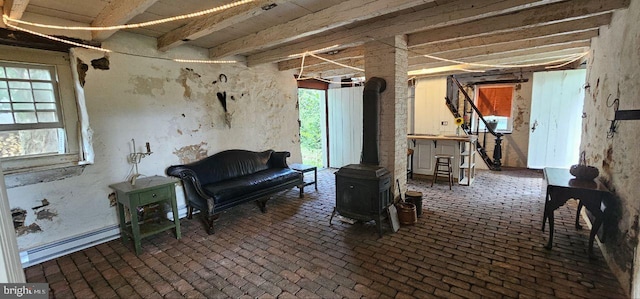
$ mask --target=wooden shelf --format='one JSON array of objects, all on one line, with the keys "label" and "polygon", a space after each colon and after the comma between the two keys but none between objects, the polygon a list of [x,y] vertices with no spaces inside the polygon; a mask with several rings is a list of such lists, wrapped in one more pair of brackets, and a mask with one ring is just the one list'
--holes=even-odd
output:
[{"label": "wooden shelf", "polygon": [[458,184],[463,185],[469,186],[474,181],[475,177],[475,168],[476,164],[475,161],[476,157],[475,136],[470,137],[468,140],[460,142],[460,162],[458,178]]},{"label": "wooden shelf", "polygon": [[472,185],[470,184],[474,181],[473,177],[469,182],[469,178],[467,177],[466,177],[459,181],[460,186],[461,185]]},{"label": "wooden shelf", "polygon": [[[151,222],[140,223],[140,238],[144,238],[158,233],[167,230],[175,228],[177,226],[174,222],[167,219],[158,219],[160,220],[155,220]],[[131,237],[133,237],[132,227],[130,221],[126,226],[125,233]]]},{"label": "wooden shelf", "polygon": [[469,161],[466,161],[459,167],[463,169],[475,168],[475,163],[469,163]]}]

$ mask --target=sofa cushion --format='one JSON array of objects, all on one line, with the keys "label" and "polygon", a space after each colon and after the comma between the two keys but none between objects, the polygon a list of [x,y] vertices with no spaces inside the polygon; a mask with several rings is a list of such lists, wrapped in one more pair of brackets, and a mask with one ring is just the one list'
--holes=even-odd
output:
[{"label": "sofa cushion", "polygon": [[203,190],[214,199],[215,204],[222,204],[233,201],[237,198],[243,196],[252,192],[286,183],[296,179],[300,177],[300,173],[288,168],[271,168],[248,175],[227,180],[203,186]]},{"label": "sofa cushion", "polygon": [[190,169],[196,174],[199,181],[203,186],[209,184],[223,181],[237,177],[245,176],[250,174],[268,169],[269,167],[268,163],[273,150],[269,150],[261,152],[253,152],[245,150],[227,150],[193,163],[181,167]]}]

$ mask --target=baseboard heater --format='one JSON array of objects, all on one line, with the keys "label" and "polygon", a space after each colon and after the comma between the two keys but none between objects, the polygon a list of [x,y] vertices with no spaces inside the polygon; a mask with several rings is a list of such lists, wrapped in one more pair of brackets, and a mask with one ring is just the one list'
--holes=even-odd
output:
[{"label": "baseboard heater", "polygon": [[[20,252],[21,263],[23,268],[26,268],[35,265],[100,244],[116,239],[120,237],[120,232],[118,223],[100,229],[64,239]],[[186,218],[187,210],[185,205],[178,208],[179,218]],[[172,213],[167,213],[168,218],[173,220]]]}]

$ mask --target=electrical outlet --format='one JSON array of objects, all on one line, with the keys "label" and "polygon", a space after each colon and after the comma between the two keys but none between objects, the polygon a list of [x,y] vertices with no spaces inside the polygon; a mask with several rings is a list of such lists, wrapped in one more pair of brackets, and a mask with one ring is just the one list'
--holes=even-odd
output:
[{"label": "electrical outlet", "polygon": [[441,124],[443,126],[447,126],[448,125],[448,121],[442,121]]}]

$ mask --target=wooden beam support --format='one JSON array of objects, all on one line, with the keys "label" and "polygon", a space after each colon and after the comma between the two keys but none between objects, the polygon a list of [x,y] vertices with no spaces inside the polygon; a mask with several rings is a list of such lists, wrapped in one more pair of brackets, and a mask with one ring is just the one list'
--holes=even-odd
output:
[{"label": "wooden beam support", "polygon": [[[439,44],[412,48],[409,52],[409,64],[415,64],[428,63],[433,61],[420,55],[425,54],[435,55],[439,53],[443,53],[442,58],[455,59],[461,59],[469,57],[522,49],[587,40],[598,35],[598,29],[592,29],[590,30],[556,34],[549,36],[545,36],[534,38],[526,38],[533,35],[528,35],[524,34],[520,36],[518,31],[508,34],[514,39],[506,39],[506,42],[491,44],[486,44],[481,42],[463,43],[467,48],[460,46],[453,48],[456,50],[439,51],[447,46]],[[362,58],[362,46],[355,47],[347,49],[334,55],[325,54],[321,54],[322,57],[343,63],[345,59],[352,58]],[[305,71],[312,72],[319,72],[328,70],[332,68],[342,68],[337,66],[313,57],[305,57]],[[301,59],[294,59],[277,63],[280,70],[299,69],[301,64]],[[486,39],[489,41],[498,40],[500,37],[491,35]]]},{"label": "wooden beam support", "polygon": [[480,0],[471,2],[462,0],[448,2],[432,7],[401,15],[374,23],[343,30],[304,41],[250,55],[247,60],[249,66],[265,63],[281,61],[292,55],[300,54],[306,51],[311,51],[337,45],[341,48],[346,48],[362,44],[368,41],[382,39],[388,37],[457,24],[507,13],[548,2],[529,0],[512,0],[508,1],[492,0]]},{"label": "wooden beam support", "polygon": [[590,17],[538,26],[528,27],[519,27],[512,31],[488,34],[488,35],[464,37],[456,40],[452,40],[436,41],[432,43],[411,47],[412,52],[425,53],[423,54],[442,52],[458,49],[489,45],[499,43],[563,34],[583,31],[597,29],[601,26],[609,24],[611,19],[612,13],[609,13]]},{"label": "wooden beam support", "polygon": [[[160,51],[165,51],[183,44],[187,41],[197,39],[216,32],[234,25],[266,12],[272,9],[277,9],[277,5],[292,1],[294,0],[261,0],[239,6],[216,13],[198,18],[181,27],[167,33],[159,37],[157,42],[157,46]],[[271,6],[276,4],[275,8]]]},{"label": "wooden beam support", "polygon": [[528,9],[513,13],[490,18],[486,18],[462,24],[430,30],[412,34],[409,34],[409,47],[413,47],[438,41],[454,40],[463,36],[479,35],[491,33],[493,34],[510,30],[514,28],[539,25],[567,20],[584,18],[595,15],[608,13],[614,10],[623,8],[628,6],[630,0],[570,0],[558,3],[554,3]]},{"label": "wooden beam support", "polygon": [[[4,0],[3,7],[3,13],[8,16],[14,19],[21,19],[21,18],[27,7],[29,3],[29,0]],[[1,22],[3,25],[4,27],[4,22]]]},{"label": "wooden beam support", "polygon": [[[106,2],[108,3],[99,13],[91,24],[93,27],[120,25],[125,24],[134,17],[146,10],[158,0],[114,0]],[[117,31],[92,31],[92,39],[94,40],[103,41],[112,35]]]},{"label": "wooden beam support", "polygon": [[[499,64],[518,64],[529,63],[533,61],[561,59],[560,58],[578,54],[588,51],[589,42],[579,42],[569,45],[556,45],[549,47],[541,47],[533,49],[523,49],[515,51],[503,52],[467,58],[462,60],[466,63],[475,63],[490,64],[494,65]],[[456,63],[431,60],[434,62],[422,64],[413,64],[409,66],[409,71],[414,71],[422,69],[428,69],[454,65]]]},{"label": "wooden beam support", "polygon": [[349,24],[360,21],[399,11],[423,4],[434,2],[434,0],[395,0],[392,5],[386,0],[349,0],[322,10],[279,25],[268,28],[256,33],[231,41],[210,49],[210,59],[217,59],[233,55],[265,49],[272,46],[323,32]]},{"label": "wooden beam support", "polygon": [[[75,46],[65,43],[52,40],[25,32],[0,28],[0,44],[12,46],[46,50],[68,53],[70,48],[76,47]],[[101,47],[101,44],[96,42],[89,42],[78,39],[61,36],[54,36],[75,42],[97,47]]]},{"label": "wooden beam support", "polygon": [[341,68],[339,69],[335,69],[319,73],[309,73],[303,74],[303,76],[308,77],[331,79],[331,78],[344,77],[351,77],[349,78],[358,77],[363,77],[365,76],[364,72],[359,72],[355,70],[347,68]]},{"label": "wooden beam support", "polygon": [[[342,61],[351,58],[359,58],[364,57],[364,48],[361,46],[356,46],[358,47],[349,48],[333,52],[329,50],[329,53],[321,54],[315,54],[326,59],[342,63]],[[293,59],[279,62],[278,65],[279,70],[282,71],[292,69],[299,69],[302,63],[302,58],[296,58],[298,59]],[[306,56],[304,62],[305,60],[305,67],[308,66],[323,64],[328,64],[329,62],[310,56]]]},{"label": "wooden beam support", "polygon": [[[343,67],[335,64],[329,63],[324,63],[326,64],[321,64],[305,67],[303,71],[303,77],[305,73],[320,73],[336,69],[344,68]],[[363,69],[364,67],[364,56],[359,58],[351,58],[344,60],[340,61],[340,63],[351,66]],[[352,72],[357,72],[359,71],[351,69]]]},{"label": "wooden beam support", "polygon": [[564,45],[572,47],[573,44],[583,44],[586,42],[588,47],[591,38],[598,35],[598,29],[594,29],[589,31],[546,37],[488,45],[484,46],[460,49],[439,53],[428,53],[412,51],[415,55],[409,58],[409,65],[423,64],[433,62],[435,60],[420,55],[423,54],[432,54],[437,57],[448,59],[463,59],[469,57],[473,57],[497,53],[544,47],[550,47]]}]

